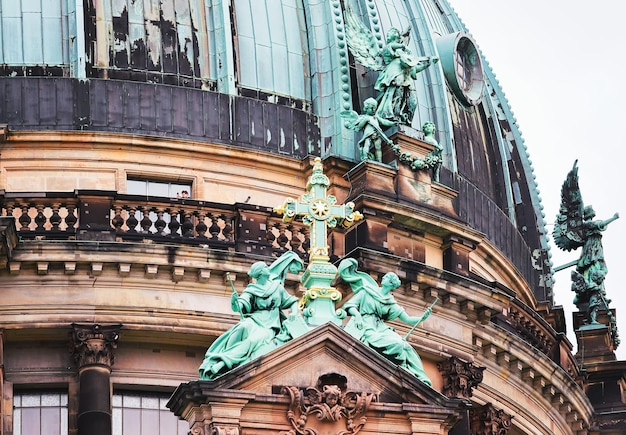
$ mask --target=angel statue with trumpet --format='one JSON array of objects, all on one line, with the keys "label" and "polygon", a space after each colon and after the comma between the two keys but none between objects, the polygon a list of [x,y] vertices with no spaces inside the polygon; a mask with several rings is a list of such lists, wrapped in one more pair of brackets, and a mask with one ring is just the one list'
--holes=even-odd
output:
[{"label": "angel statue with trumpet", "polygon": [[556,220],[553,235],[555,243],[563,250],[569,251],[582,247],[582,251],[578,260],[556,268],[555,271],[571,266],[577,266],[571,273],[572,283],[572,289],[576,294],[574,301],[579,311],[586,313],[585,321],[587,325],[599,325],[597,318],[599,310],[607,310],[610,324],[615,325],[614,317],[607,306],[611,302],[606,297],[604,282],[607,272],[602,243],[602,232],[606,230],[609,224],[620,217],[616,212],[612,217],[604,221],[594,220],[595,212],[591,206],[584,206],[578,182],[577,160],[567,176],[562,186],[560,210]]},{"label": "angel statue with trumpet", "polygon": [[438,57],[415,57],[408,48],[411,30],[410,26],[403,32],[393,27],[388,30],[386,36],[386,44],[380,49],[377,39],[359,18],[352,9],[348,7],[345,18],[347,43],[356,61],[367,68],[379,72],[374,88],[378,93],[376,99],[378,103],[376,115],[384,119],[390,120],[397,124],[411,125],[417,102],[414,92],[414,81],[419,73],[438,61]]}]

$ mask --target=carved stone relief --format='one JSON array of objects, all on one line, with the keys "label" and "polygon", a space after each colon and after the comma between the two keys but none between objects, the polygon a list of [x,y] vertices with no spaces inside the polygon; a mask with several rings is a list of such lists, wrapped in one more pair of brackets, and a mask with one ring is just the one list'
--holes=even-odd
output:
[{"label": "carved stone relief", "polygon": [[347,391],[347,379],[341,375],[335,373],[321,376],[316,386],[304,388],[295,386],[284,386],[282,392],[290,396],[290,403],[287,414],[287,419],[293,427],[291,431],[282,432],[281,435],[316,435],[322,433],[333,433],[337,435],[348,435],[357,434],[365,425],[367,421],[365,415],[371,402],[376,400],[376,395],[372,393]]},{"label": "carved stone relief", "polygon": [[437,366],[441,373],[443,378],[444,384],[442,389],[442,393],[449,398],[459,398],[468,399],[472,397],[472,390],[478,386],[483,381],[483,372],[486,367],[475,367],[472,363],[463,361],[453,355],[446,361],[438,363]]},{"label": "carved stone relief", "polygon": [[511,421],[513,417],[509,415],[502,410],[495,408],[490,402],[481,407],[475,407],[470,410],[470,419],[471,435],[506,435],[511,426]]}]

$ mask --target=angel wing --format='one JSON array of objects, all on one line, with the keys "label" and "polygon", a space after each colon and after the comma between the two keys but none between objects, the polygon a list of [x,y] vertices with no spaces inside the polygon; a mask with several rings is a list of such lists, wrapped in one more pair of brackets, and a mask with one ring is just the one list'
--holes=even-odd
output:
[{"label": "angel wing", "polygon": [[578,174],[577,161],[575,161],[573,167],[568,174],[561,188],[561,203],[554,227],[553,236],[555,242],[558,247],[564,250],[570,251],[584,245],[583,211],[584,207],[578,181]]},{"label": "angel wing", "polygon": [[373,34],[360,19],[350,6],[345,13],[345,20],[346,40],[349,48],[356,61],[360,64],[375,71],[380,71],[384,67],[380,53],[380,48],[377,40]]},{"label": "angel wing", "polygon": [[340,114],[341,118],[343,118],[345,127],[352,130],[358,131],[360,129],[356,126],[359,120],[359,116],[360,116],[356,111],[352,110],[341,111]]},{"label": "angel wing", "polygon": [[315,405],[322,403],[323,400],[321,392],[314,388],[310,387],[306,388],[306,389],[304,393],[304,398],[308,400],[310,404]]}]

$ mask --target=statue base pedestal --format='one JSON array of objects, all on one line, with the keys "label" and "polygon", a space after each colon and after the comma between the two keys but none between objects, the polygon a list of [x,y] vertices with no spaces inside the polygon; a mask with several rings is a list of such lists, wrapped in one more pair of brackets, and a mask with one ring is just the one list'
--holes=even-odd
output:
[{"label": "statue base pedestal", "polygon": [[357,197],[361,194],[365,193],[370,194],[378,194],[386,196],[395,196],[395,180],[397,173],[397,168],[377,161],[366,160],[361,162],[345,174],[343,178],[351,183],[351,198]]},{"label": "statue base pedestal", "polygon": [[[433,180],[431,170],[422,169],[414,171],[406,164],[399,162],[393,151],[388,146],[383,157],[383,161],[396,161],[398,166],[395,184],[395,189],[398,199],[410,202],[417,202],[428,205],[450,216],[458,217],[453,205],[454,199],[458,196],[458,192]],[[407,152],[418,158],[423,159],[434,149],[433,145],[399,131],[390,138],[400,147],[400,152]]]},{"label": "statue base pedestal", "polygon": [[599,324],[584,324],[585,313],[578,312],[574,313],[574,324],[578,347],[576,358],[582,366],[592,363],[611,361],[616,361],[613,342],[611,335],[611,330],[608,325],[608,317],[605,311],[601,311],[598,316],[598,320]]}]

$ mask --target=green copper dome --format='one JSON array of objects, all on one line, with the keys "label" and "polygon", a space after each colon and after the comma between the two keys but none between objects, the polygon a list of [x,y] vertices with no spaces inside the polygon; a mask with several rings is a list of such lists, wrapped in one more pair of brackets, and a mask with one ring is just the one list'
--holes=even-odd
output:
[{"label": "green copper dome", "polygon": [[[40,97],[27,91],[21,97],[16,82],[4,83],[1,91],[10,96],[1,103],[0,116],[13,129],[97,130],[198,140],[254,149],[295,158],[314,155],[358,162],[358,133],[346,127],[341,112],[362,111],[364,100],[377,96],[376,85],[382,73],[363,64],[349,47],[350,24],[345,20],[349,9],[380,49],[393,28],[399,30],[413,56],[438,59],[406,83],[412,91],[410,115],[403,126],[419,136],[421,126],[430,121],[436,126],[434,137],[441,147],[441,182],[460,192],[457,206],[460,216],[470,227],[484,233],[514,263],[531,285],[539,301],[552,301],[550,265],[544,218],[530,158],[502,89],[474,41],[446,0],[232,0],[193,0],[150,2],[88,2],[84,10],[75,10],[76,3],[63,0],[30,16],[7,4],[0,12],[1,27],[15,36],[16,43],[0,45],[0,74],[7,77],[70,77],[70,81],[41,81],[42,94],[50,93],[55,111],[35,116],[30,108]],[[41,34],[29,33],[29,17],[40,17]],[[68,99],[54,99],[63,94],[73,95]]]}]

